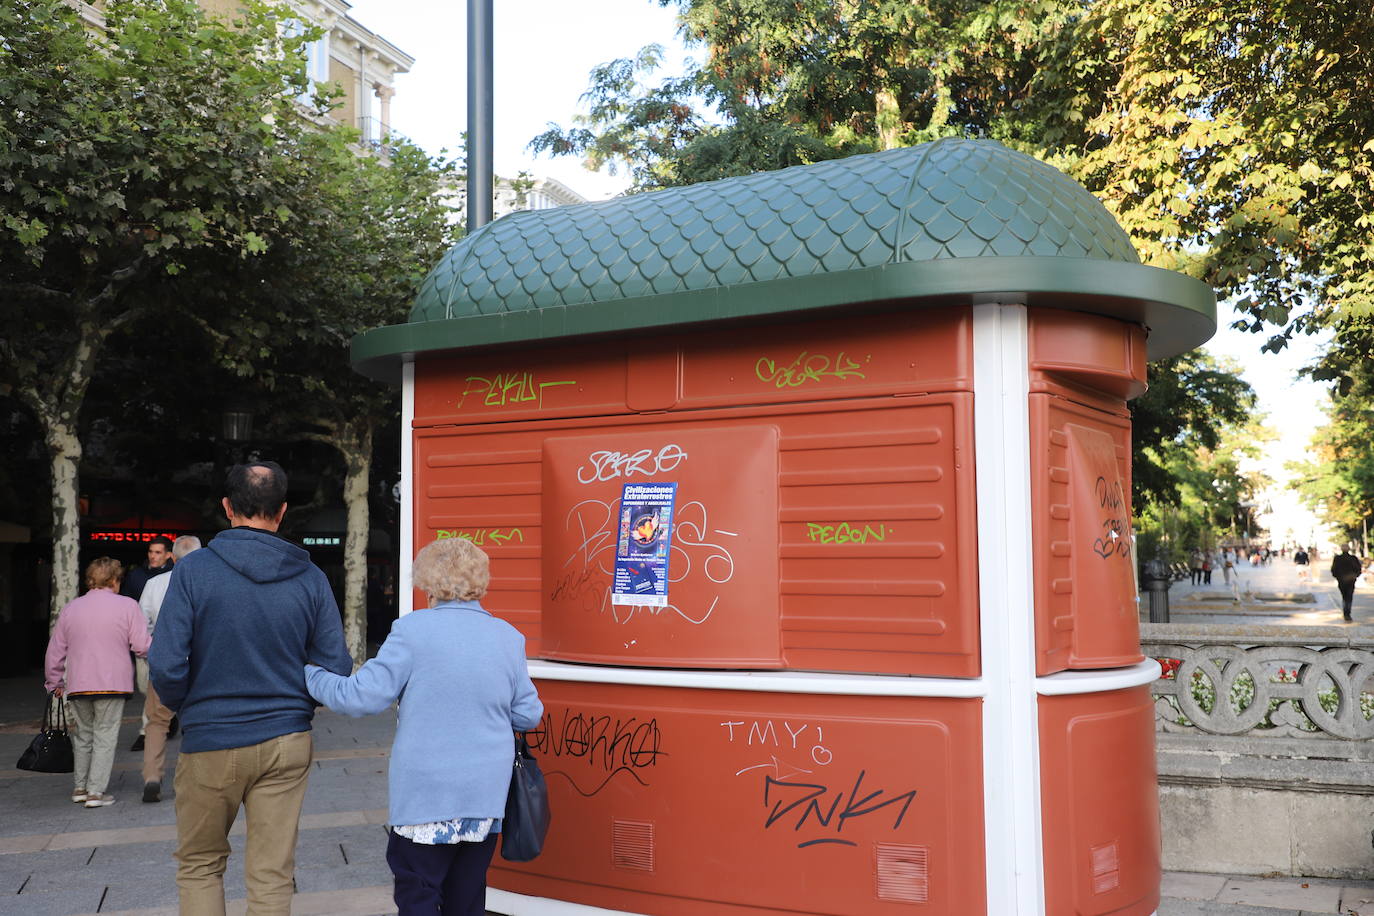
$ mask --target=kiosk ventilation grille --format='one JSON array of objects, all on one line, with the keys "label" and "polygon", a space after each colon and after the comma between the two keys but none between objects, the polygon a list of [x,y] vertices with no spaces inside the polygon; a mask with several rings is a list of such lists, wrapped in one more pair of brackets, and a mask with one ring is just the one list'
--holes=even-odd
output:
[{"label": "kiosk ventilation grille", "polygon": [[612,849],[613,863],[616,868],[650,873],[654,872],[654,824],[649,822],[614,820]]},{"label": "kiosk ventilation grille", "polygon": [[1090,848],[1091,860],[1093,893],[1100,894],[1114,890],[1120,886],[1120,869],[1117,843],[1113,842]]},{"label": "kiosk ventilation grille", "polygon": [[876,844],[877,895],[879,899],[915,903],[924,903],[928,902],[929,880],[928,865],[929,849],[923,846],[896,844]]}]

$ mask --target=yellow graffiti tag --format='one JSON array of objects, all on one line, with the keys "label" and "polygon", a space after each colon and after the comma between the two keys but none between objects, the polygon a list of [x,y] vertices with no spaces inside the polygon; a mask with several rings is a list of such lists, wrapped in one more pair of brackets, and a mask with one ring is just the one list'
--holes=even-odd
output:
[{"label": "yellow graffiti tag", "polygon": [[809,540],[823,544],[864,544],[870,541],[882,541],[894,530],[884,525],[852,524],[843,522],[837,525],[830,525],[815,523],[807,523],[807,536]]},{"label": "yellow graffiti tag", "polygon": [[[781,366],[770,357],[763,357],[758,360],[755,367],[756,376],[760,381],[774,385],[779,389],[799,387],[809,382],[821,382],[827,379],[845,380],[852,378],[866,378],[859,365],[842,351],[833,357],[824,354],[802,351],[789,363]],[[870,355],[865,361],[872,360]]]},{"label": "yellow graffiti tag", "polygon": [[522,372],[500,373],[490,377],[470,376],[466,379],[466,386],[458,401],[458,408],[462,408],[470,396],[479,397],[483,407],[502,407],[507,405],[533,402],[542,409],[542,398],[546,388],[578,384],[573,380],[537,381],[532,372]]},{"label": "yellow graffiti tag", "polygon": [[524,542],[523,532],[520,528],[499,529],[450,530],[440,529],[436,531],[435,539],[463,538],[471,541],[478,546],[485,546],[489,544],[495,546],[501,546],[513,541]]}]

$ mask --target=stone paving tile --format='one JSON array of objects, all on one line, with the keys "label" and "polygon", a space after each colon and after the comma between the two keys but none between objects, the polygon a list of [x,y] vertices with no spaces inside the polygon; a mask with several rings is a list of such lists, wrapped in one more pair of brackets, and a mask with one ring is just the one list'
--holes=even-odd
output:
[{"label": "stone paving tile", "polygon": [[390,881],[391,872],[384,862],[370,862],[356,865],[343,865],[326,868],[298,868],[295,876],[297,893],[308,893],[353,888],[374,887]]},{"label": "stone paving tile", "polygon": [[0,894],[17,894],[35,873],[69,873],[81,867],[89,859],[89,850],[65,850],[36,853],[26,853],[0,857]]},{"label": "stone paving tile", "polygon": [[1352,916],[1374,916],[1374,882],[1359,882],[1358,884],[1344,883],[1341,889],[1340,913]]},{"label": "stone paving tile", "polygon": [[18,916],[70,916],[78,913],[93,912],[99,907],[106,892],[104,886],[95,888],[75,887],[49,892],[23,893],[14,898],[14,909],[3,911]]},{"label": "stone paving tile", "polygon": [[1262,906],[1238,905],[1219,903],[1214,901],[1180,900],[1167,898],[1163,900],[1155,916],[1304,916],[1303,911]]},{"label": "stone paving tile", "polygon": [[101,914],[112,911],[157,908],[171,908],[174,914],[179,899],[172,872],[167,878],[155,881],[119,884],[111,886],[101,906]]},{"label": "stone paving tile", "polygon": [[1215,899],[1221,903],[1252,905],[1330,913],[1337,912],[1340,901],[1340,886],[1336,884],[1317,883],[1294,879],[1233,878],[1227,880]]},{"label": "stone paving tile", "polygon": [[1161,892],[1164,897],[1203,900],[1213,900],[1221,890],[1226,880],[1224,876],[1208,874],[1181,872],[1166,872],[1163,876]]}]

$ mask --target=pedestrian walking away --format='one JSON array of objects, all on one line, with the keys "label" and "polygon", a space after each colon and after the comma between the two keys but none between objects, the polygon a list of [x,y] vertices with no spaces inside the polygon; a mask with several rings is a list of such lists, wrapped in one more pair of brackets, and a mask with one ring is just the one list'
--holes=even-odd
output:
[{"label": "pedestrian walking away", "polygon": [[1203,569],[1205,561],[1205,555],[1200,549],[1196,549],[1191,553],[1190,560],[1191,584],[1198,585],[1202,583],[1203,577]]},{"label": "pedestrian walking away", "polygon": [[[149,584],[170,573],[174,565],[173,542],[165,536],[156,536],[148,543],[146,564],[133,567],[126,572],[118,593],[141,603],[142,594]],[[146,658],[135,658],[135,677],[138,690],[146,696],[148,692],[148,670]],[[131,752],[144,750],[148,720],[145,712],[142,716],[138,735],[130,747]]]},{"label": "pedestrian walking away", "polygon": [[1350,622],[1353,618],[1352,613],[1354,590],[1359,577],[1362,573],[1363,567],[1361,560],[1353,555],[1347,544],[1333,559],[1330,571],[1337,583],[1342,600],[1343,619]]},{"label": "pedestrian walking away", "polygon": [[1310,581],[1309,556],[1305,549],[1300,548],[1294,553],[1293,560],[1298,569],[1298,578],[1299,582],[1306,582]]},{"label": "pedestrian walking away", "polygon": [[415,557],[413,584],[428,594],[431,606],[398,619],[376,657],[346,679],[310,665],[305,672],[312,696],[331,709],[354,717],[382,712],[399,699],[399,712],[389,771],[389,837],[386,856],[394,876],[394,899],[400,916],[443,913],[447,916],[484,916],[486,874],[502,824],[514,760],[513,731],[536,727],[543,709],[527,670],[524,638],[512,625],[489,614],[479,603],[490,582],[487,554],[466,539],[444,539],[429,544]]},{"label": "pedestrian walking away", "polygon": [[[161,783],[165,766],[165,750],[167,741],[175,735],[173,712],[160,702],[156,689],[149,683],[144,689],[145,699],[143,714],[144,731],[143,762],[143,802],[153,803],[161,801]],[[172,577],[164,575],[149,580],[138,602],[147,622],[150,635],[155,633],[157,619]],[[172,556],[178,561],[202,546],[200,539],[194,536],[181,536],[173,543]]]},{"label": "pedestrian walking away", "polygon": [[262,461],[229,469],[222,506],[232,527],[216,536],[206,548],[186,555],[168,584],[149,658],[151,681],[163,704],[180,716],[183,738],[174,779],[177,840],[175,856],[181,916],[222,916],[225,911],[223,879],[230,850],[228,834],[241,804],[247,816],[244,867],[248,916],[289,916],[299,818],[313,755],[310,728],[316,706],[306,689],[302,666],[311,661],[341,675],[352,670],[337,606],[324,573],[311,563],[307,551],[276,534],[286,511],[287,476],[276,462]]},{"label": "pedestrian walking away", "polygon": [[136,602],[118,594],[124,567],[114,558],[102,557],[90,562],[83,577],[87,592],[63,607],[49,641],[45,661],[45,690],[66,696],[75,728],[73,737],[74,771],[71,800],[88,808],[106,807],[116,800],[107,791],[125,701],[133,690],[134,674],[129,652],[143,657],[150,648],[146,622]]}]

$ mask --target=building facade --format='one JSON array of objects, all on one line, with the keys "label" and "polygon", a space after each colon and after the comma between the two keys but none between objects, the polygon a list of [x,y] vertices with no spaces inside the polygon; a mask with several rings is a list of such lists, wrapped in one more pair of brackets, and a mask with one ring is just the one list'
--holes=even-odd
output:
[{"label": "building facade", "polygon": [[[288,4],[298,11],[301,18],[293,27],[303,29],[306,23],[323,27],[325,34],[307,46],[306,63],[308,75],[317,83],[333,82],[342,91],[338,103],[328,116],[336,122],[359,129],[363,144],[376,144],[390,133],[390,111],[396,76],[408,72],[415,59],[349,16],[351,5],[343,0],[293,0]],[[103,26],[105,0],[71,0],[88,22],[97,27]],[[212,15],[230,19],[240,7],[240,0],[197,0],[198,5]]]}]

